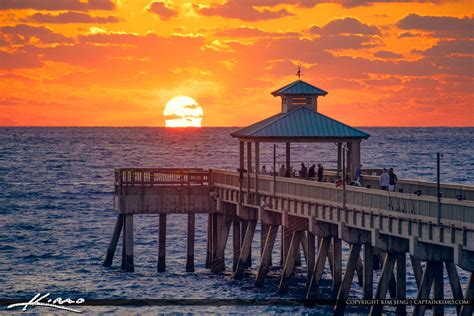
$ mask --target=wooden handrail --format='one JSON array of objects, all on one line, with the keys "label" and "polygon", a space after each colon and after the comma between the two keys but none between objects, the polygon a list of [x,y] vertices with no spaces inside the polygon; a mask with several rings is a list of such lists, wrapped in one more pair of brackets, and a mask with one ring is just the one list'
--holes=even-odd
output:
[{"label": "wooden handrail", "polygon": [[161,186],[165,185],[170,186],[176,185],[183,186],[197,186],[195,185],[203,186],[209,184],[209,172],[202,169],[195,168],[181,169],[145,168],[122,168],[118,169],[115,169],[115,177],[116,181],[115,186],[120,187]]}]

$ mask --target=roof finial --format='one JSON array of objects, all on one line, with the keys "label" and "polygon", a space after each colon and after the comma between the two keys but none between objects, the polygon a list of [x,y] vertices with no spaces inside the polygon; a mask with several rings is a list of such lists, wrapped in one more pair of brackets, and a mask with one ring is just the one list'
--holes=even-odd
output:
[{"label": "roof finial", "polygon": [[296,73],[296,77],[297,75],[300,80],[301,76],[302,75],[300,66],[299,65]]}]

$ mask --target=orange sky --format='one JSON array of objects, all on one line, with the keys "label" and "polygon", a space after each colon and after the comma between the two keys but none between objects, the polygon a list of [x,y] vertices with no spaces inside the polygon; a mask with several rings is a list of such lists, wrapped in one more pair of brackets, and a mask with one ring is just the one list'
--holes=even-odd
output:
[{"label": "orange sky", "polygon": [[326,97],[320,98],[318,107],[321,112],[351,125],[362,126],[473,126],[474,28],[474,6],[472,1],[418,0],[397,1],[393,0],[217,0],[208,1],[72,0],[0,0],[0,125],[103,126],[164,126],[163,107],[174,96],[183,95],[195,98],[204,109],[203,126],[245,126],[280,111],[280,100],[271,96],[270,92],[294,80],[297,65],[302,65],[303,79],[329,92]]}]

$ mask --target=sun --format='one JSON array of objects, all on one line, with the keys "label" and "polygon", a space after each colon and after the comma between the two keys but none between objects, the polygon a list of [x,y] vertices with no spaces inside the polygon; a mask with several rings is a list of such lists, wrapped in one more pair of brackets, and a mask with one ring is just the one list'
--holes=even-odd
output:
[{"label": "sun", "polygon": [[193,98],[185,96],[176,96],[166,103],[163,113],[165,117],[165,127],[201,127],[201,124],[203,116],[203,109]]}]

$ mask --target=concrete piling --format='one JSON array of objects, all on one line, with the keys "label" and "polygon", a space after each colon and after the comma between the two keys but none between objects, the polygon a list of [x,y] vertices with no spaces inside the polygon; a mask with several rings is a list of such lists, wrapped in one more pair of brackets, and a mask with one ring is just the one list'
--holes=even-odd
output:
[{"label": "concrete piling", "polygon": [[188,223],[187,244],[187,255],[186,268],[186,272],[194,272],[195,268],[194,263],[194,253],[195,231],[195,214],[193,213],[189,213],[188,216]]},{"label": "concrete piling", "polygon": [[166,237],[167,215],[165,214],[159,214],[159,230],[158,251],[158,265],[157,270],[158,272],[162,272],[166,271]]}]

